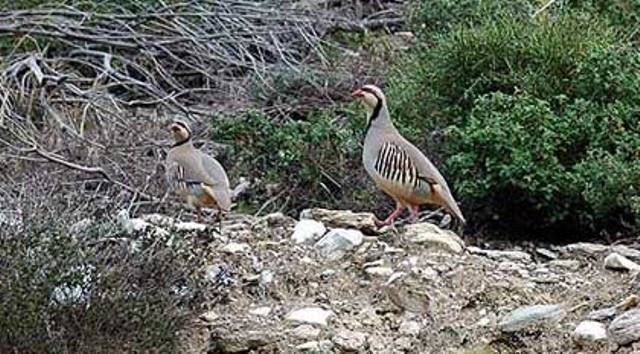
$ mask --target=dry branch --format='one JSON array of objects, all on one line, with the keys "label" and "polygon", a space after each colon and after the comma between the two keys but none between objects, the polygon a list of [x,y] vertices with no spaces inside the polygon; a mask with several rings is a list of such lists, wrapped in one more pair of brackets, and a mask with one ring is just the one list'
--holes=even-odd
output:
[{"label": "dry branch", "polygon": [[[75,188],[93,199],[97,192],[113,197],[124,191],[153,200],[162,199],[162,182],[151,180],[169,142],[163,128],[168,117],[178,113],[194,123],[210,118],[215,106],[234,105],[234,101],[248,95],[247,82],[264,79],[271,73],[286,70],[296,73],[303,71],[310,57],[319,59],[320,64],[328,62],[323,52],[325,35],[335,30],[359,30],[398,26],[400,19],[380,17],[359,21],[351,21],[318,8],[297,8],[288,4],[252,0],[210,1],[185,2],[145,9],[139,4],[136,10],[120,8],[110,13],[87,12],[77,8],[62,6],[19,11],[0,12],[0,39],[15,46],[0,58],[0,163],[4,160],[16,171],[26,163],[37,165],[34,172],[44,180],[65,177],[70,183],[51,183],[59,188]],[[98,175],[99,179],[83,180],[83,174]],[[74,179],[81,179],[82,188],[78,189]]]}]

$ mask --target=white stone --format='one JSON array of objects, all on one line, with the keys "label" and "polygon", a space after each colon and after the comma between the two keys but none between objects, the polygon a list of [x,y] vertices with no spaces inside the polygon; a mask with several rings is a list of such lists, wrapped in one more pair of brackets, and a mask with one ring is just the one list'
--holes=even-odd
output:
[{"label": "white stone", "polygon": [[422,268],[413,267],[411,270],[413,274],[417,274],[418,275],[423,279],[431,281],[435,281],[439,279],[439,274],[436,270],[431,267],[426,266],[428,267]]},{"label": "white stone", "polygon": [[385,286],[388,286],[395,282],[399,279],[405,276],[407,274],[404,272],[394,272],[389,278],[385,284]]},{"label": "white stone", "polygon": [[319,249],[321,255],[331,260],[337,260],[343,257],[347,251],[351,250],[363,243],[364,237],[361,231],[350,229],[332,229],[322,238],[314,246]]},{"label": "white stone", "polygon": [[556,253],[544,248],[536,248],[536,253],[546,258],[553,260],[558,258],[558,256]]},{"label": "white stone", "polygon": [[393,269],[389,267],[375,266],[373,267],[369,267],[365,269],[365,272],[370,275],[385,277],[387,277],[393,274]]},{"label": "white stone", "polygon": [[268,270],[263,270],[260,274],[259,280],[260,284],[265,285],[266,285],[272,282],[274,278],[274,275],[272,271]]},{"label": "white stone", "polygon": [[176,223],[175,219],[165,215],[156,213],[151,213],[153,214],[146,214],[141,216],[142,219],[152,224],[156,225],[167,226],[176,224]]},{"label": "white stone", "polygon": [[334,337],[333,341],[338,347],[344,351],[351,352],[358,352],[364,349],[367,341],[367,337],[365,333],[348,330],[339,330]]},{"label": "white stone", "polygon": [[587,320],[581,322],[576,328],[573,333],[572,337],[575,342],[581,345],[588,345],[588,344],[606,340],[607,338],[607,332],[605,327],[602,323],[594,321]]},{"label": "white stone", "polygon": [[307,323],[323,325],[323,326],[327,324],[328,318],[333,315],[333,311],[325,310],[319,307],[307,307],[298,310],[294,310],[285,316],[285,319],[289,321]]},{"label": "white stone", "polygon": [[341,228],[350,228],[375,232],[378,228],[376,225],[376,218],[374,214],[370,213],[356,213],[346,210],[331,210],[318,208],[303,210],[300,215],[300,219],[313,219],[321,222],[330,227]]},{"label": "white stone", "polygon": [[308,324],[304,324],[299,326],[298,326],[291,331],[291,334],[295,337],[299,339],[307,339],[305,340],[313,339],[317,339],[322,331],[320,329]]},{"label": "white stone", "polygon": [[297,350],[303,351],[322,352],[322,353],[327,352],[332,348],[333,344],[331,341],[327,340],[322,340],[324,341],[312,341],[306,342],[297,346],[296,347]]},{"label": "white stone", "polygon": [[253,308],[248,312],[254,315],[261,316],[267,316],[271,313],[272,309],[271,308],[267,306],[262,306],[264,307],[259,307]]},{"label": "white stone", "polygon": [[232,242],[223,247],[222,251],[226,253],[233,254],[239,253],[240,252],[244,252],[250,249],[249,245],[246,243],[238,243]]},{"label": "white stone", "polygon": [[506,260],[518,262],[531,262],[531,255],[525,252],[519,251],[512,251],[490,250],[484,250],[473,246],[471,246],[466,249],[471,253],[481,255],[496,260]]},{"label": "white stone", "polygon": [[421,329],[421,325],[418,321],[412,320],[405,320],[401,322],[399,329],[399,333],[404,335],[417,336],[419,335]]},{"label": "white stone", "polygon": [[617,253],[612,253],[605,258],[604,263],[605,268],[614,270],[633,271],[640,271],[640,265]]},{"label": "white stone", "polygon": [[478,321],[476,324],[477,327],[486,327],[490,325],[492,321],[492,318],[489,316],[485,316],[478,320]]},{"label": "white stone", "polygon": [[292,235],[292,238],[296,244],[300,244],[315,240],[324,235],[326,231],[326,227],[322,223],[315,220],[309,219],[304,219],[297,222]]},{"label": "white stone", "polygon": [[364,268],[372,267],[377,266],[383,266],[384,264],[384,260],[380,259],[377,259],[379,260],[364,263],[362,266]]},{"label": "white stone", "polygon": [[324,277],[328,277],[333,275],[337,272],[335,270],[331,269],[327,269],[320,273],[320,275]]},{"label": "white stone", "polygon": [[611,251],[619,254],[625,257],[630,259],[635,262],[640,262],[640,250],[634,249],[627,246],[621,245],[616,245],[611,247]]},{"label": "white stone", "polygon": [[411,242],[441,249],[454,253],[461,253],[463,250],[464,244],[460,238],[454,233],[448,230],[444,230],[433,224],[429,223],[417,223],[405,226],[404,231],[405,235]]},{"label": "white stone", "polygon": [[180,222],[174,225],[174,226],[176,230],[181,231],[203,231],[206,229],[206,225],[204,224],[199,223],[195,222]]},{"label": "white stone", "polygon": [[599,244],[585,242],[576,243],[567,245],[562,248],[565,251],[569,253],[580,253],[590,255],[607,252],[608,246],[603,245]]},{"label": "white stone", "polygon": [[212,311],[208,311],[200,315],[200,319],[201,319],[207,322],[213,322],[220,317],[216,312]]}]

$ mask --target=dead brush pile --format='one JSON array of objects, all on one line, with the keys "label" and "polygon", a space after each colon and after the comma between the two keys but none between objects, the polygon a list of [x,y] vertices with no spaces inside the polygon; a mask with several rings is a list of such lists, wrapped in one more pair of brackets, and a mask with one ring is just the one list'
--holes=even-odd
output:
[{"label": "dead brush pile", "polygon": [[[135,213],[139,210],[169,212],[161,162],[169,142],[164,131],[168,119],[178,114],[192,123],[198,144],[203,142],[213,112],[251,109],[249,86],[261,84],[267,94],[275,92],[273,73],[302,73],[323,71],[329,64],[326,49],[342,50],[325,40],[326,34],[337,29],[360,29],[384,25],[386,20],[378,18],[357,22],[335,14],[334,9],[261,1],[207,1],[176,3],[149,8],[130,0],[125,8],[118,6],[106,13],[62,5],[0,12],[0,250],[1,308],[6,309],[0,328],[0,351],[107,351],[118,350],[149,351],[174,351],[177,336],[203,294],[178,292],[186,281],[193,292],[200,291],[196,270],[204,256],[191,254],[199,249],[188,239],[178,243],[153,240],[132,254],[113,217],[123,208]],[[313,86],[325,92],[338,85],[351,88],[353,76],[344,76],[328,85],[320,79]],[[60,300],[55,289],[78,289],[81,293]],[[85,218],[90,227],[77,231],[68,227]],[[203,150],[217,150],[213,145],[204,144]],[[271,111],[288,112],[282,106]]]},{"label": "dead brush pile", "polygon": [[65,191],[85,192],[91,195],[126,191],[130,197],[157,200],[163,195],[153,185],[157,165],[166,142],[158,140],[168,115],[181,114],[198,123],[211,114],[212,107],[248,105],[241,100],[248,75],[261,77],[281,66],[296,70],[310,54],[322,57],[319,43],[330,22],[313,15],[310,11],[286,7],[269,7],[260,2],[213,2],[173,4],[141,13],[126,9],[111,13],[91,13],[68,7],[48,8],[0,13],[0,33],[7,35],[4,44],[13,46],[3,58],[0,74],[0,162],[6,182],[19,178],[1,186],[6,198],[20,195],[19,185],[31,180],[41,185],[54,178],[58,193]]}]

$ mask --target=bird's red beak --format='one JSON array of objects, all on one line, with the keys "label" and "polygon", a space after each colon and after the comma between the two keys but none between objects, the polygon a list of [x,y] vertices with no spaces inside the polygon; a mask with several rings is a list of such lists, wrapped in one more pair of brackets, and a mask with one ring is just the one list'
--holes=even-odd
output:
[{"label": "bird's red beak", "polygon": [[351,96],[356,98],[359,97],[363,97],[364,95],[364,91],[360,90],[362,89],[358,89],[353,92],[352,92]]}]

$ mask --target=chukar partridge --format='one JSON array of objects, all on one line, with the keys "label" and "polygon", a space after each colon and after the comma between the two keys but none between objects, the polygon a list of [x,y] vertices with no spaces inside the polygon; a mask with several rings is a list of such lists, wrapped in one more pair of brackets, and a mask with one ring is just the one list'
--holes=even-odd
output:
[{"label": "chukar partridge", "polygon": [[183,198],[190,207],[196,209],[198,221],[201,221],[201,208],[207,206],[216,208],[221,212],[229,211],[231,204],[231,195],[228,178],[224,169],[218,161],[194,147],[191,137],[191,131],[185,122],[177,120],[168,126],[175,142],[169,151],[166,158],[166,177],[170,188]]},{"label": "chukar partridge", "polygon": [[368,113],[367,127],[362,156],[364,167],[379,188],[394,199],[396,203],[396,208],[384,221],[379,222],[379,226],[391,224],[402,212],[404,208],[410,209],[412,222],[417,219],[419,206],[423,204],[431,204],[440,206],[457,217],[464,224],[465,220],[444,178],[436,168],[422,152],[402,136],[394,126],[390,118],[384,94],[378,87],[371,85],[366,85],[353,92],[353,96],[364,105]]}]

